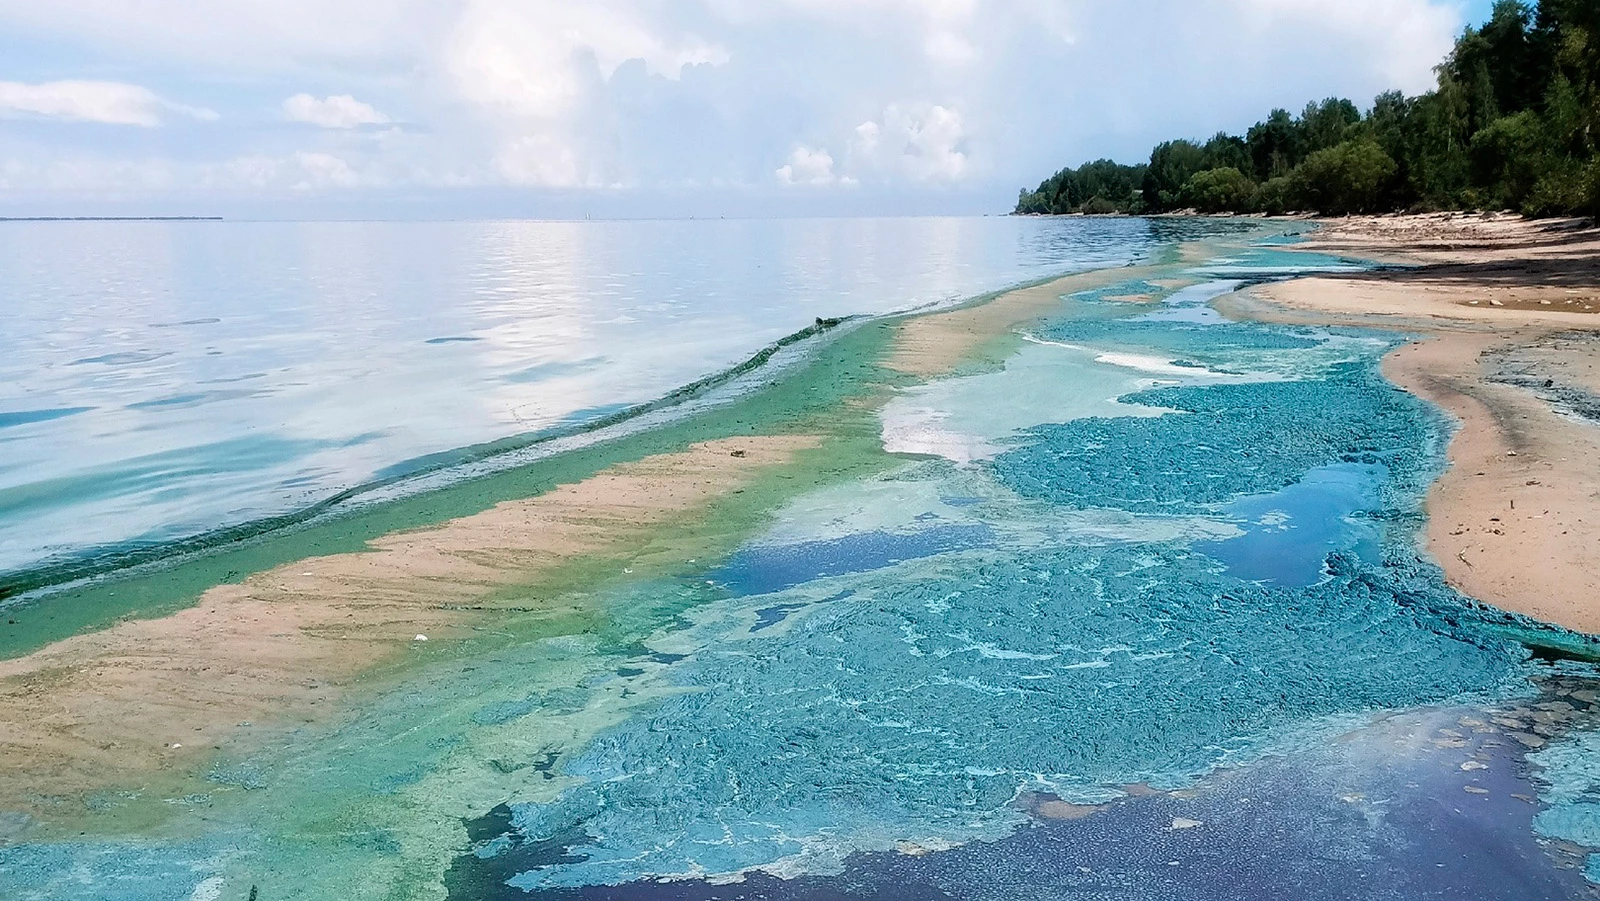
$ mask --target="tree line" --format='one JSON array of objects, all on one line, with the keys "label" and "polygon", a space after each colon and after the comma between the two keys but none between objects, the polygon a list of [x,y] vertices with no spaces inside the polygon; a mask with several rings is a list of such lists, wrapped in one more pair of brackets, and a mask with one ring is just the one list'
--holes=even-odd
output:
[{"label": "tree line", "polygon": [[1209,213],[1283,213],[1297,210],[1328,215],[1401,211],[1510,209],[1532,216],[1600,214],[1600,0],[1498,0],[1486,24],[1465,30],[1438,71],[1438,88],[1415,98],[1394,91],[1380,95],[1365,113],[1347,99],[1333,98],[1309,105],[1297,116],[1278,108],[1242,136],[1220,133],[1206,141],[1172,140],[1156,146],[1147,164],[1127,165],[1103,159],[1054,174],[1033,191],[1022,190],[1016,209],[1019,214],[1110,213],[1157,213],[1188,209]]}]

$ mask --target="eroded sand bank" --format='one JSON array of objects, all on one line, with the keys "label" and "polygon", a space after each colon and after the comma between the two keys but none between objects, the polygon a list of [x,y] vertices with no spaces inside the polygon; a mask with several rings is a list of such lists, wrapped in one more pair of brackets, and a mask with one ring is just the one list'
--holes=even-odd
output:
[{"label": "eroded sand bank", "polygon": [[1321,322],[1402,329],[1421,339],[1392,353],[1384,366],[1390,380],[1446,409],[1461,425],[1449,447],[1449,467],[1428,496],[1427,546],[1456,588],[1487,603],[1584,632],[1600,633],[1600,263],[1600,232],[1569,221],[1539,223],[1508,216],[1435,215],[1333,221],[1302,248],[1406,264],[1412,269],[1304,279],[1259,287],[1222,306],[1233,314],[1286,322]]}]

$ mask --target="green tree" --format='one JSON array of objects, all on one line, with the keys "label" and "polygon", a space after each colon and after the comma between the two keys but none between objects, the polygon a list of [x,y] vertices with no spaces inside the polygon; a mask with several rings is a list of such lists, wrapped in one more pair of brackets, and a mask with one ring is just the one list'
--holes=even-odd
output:
[{"label": "green tree", "polygon": [[1478,32],[1472,51],[1481,54],[1483,67],[1487,73],[1497,107],[1502,114],[1514,114],[1533,108],[1539,101],[1548,76],[1547,67],[1541,65],[1539,44],[1534,40],[1534,9],[1519,0],[1496,0],[1490,19]]},{"label": "green tree", "polygon": [[1351,141],[1311,154],[1292,177],[1293,190],[1306,207],[1328,215],[1378,211],[1391,181],[1397,171],[1397,165],[1376,141],[1369,138]]},{"label": "green tree", "polygon": [[1300,126],[1304,139],[1304,149],[1307,155],[1342,144],[1351,137],[1351,130],[1362,122],[1362,116],[1358,108],[1350,100],[1339,98],[1330,98],[1318,103],[1308,104],[1300,119]]},{"label": "green tree", "polygon": [[1181,203],[1205,213],[1240,212],[1253,211],[1257,185],[1236,167],[1221,167],[1206,170],[1193,175],[1181,192]]},{"label": "green tree", "polygon": [[1253,162],[1255,177],[1264,180],[1285,175],[1303,160],[1306,153],[1303,136],[1299,125],[1286,109],[1274,109],[1266,120],[1251,128],[1247,134],[1246,143]]},{"label": "green tree", "polygon": [[1244,139],[1220,131],[1202,147],[1205,169],[1233,168],[1242,171],[1250,171],[1253,167],[1248,144]]},{"label": "green tree", "polygon": [[1471,142],[1472,175],[1474,184],[1480,187],[1485,205],[1503,209],[1520,209],[1532,193],[1543,169],[1547,168],[1543,151],[1546,139],[1544,124],[1539,115],[1529,109],[1497,120],[1474,135]]},{"label": "green tree", "polygon": [[[1156,146],[1147,167],[1065,171],[1019,199],[1018,209],[1050,211],[1100,209],[1164,211],[1186,206],[1210,210],[1254,208],[1275,212],[1310,208],[1334,213],[1356,210],[1514,208],[1530,215],[1600,214],[1600,0],[1498,0],[1485,24],[1464,30],[1437,71],[1437,88],[1414,98],[1395,91],[1379,95],[1365,116],[1348,99],[1332,98],[1307,105],[1298,117],[1277,108],[1240,138],[1221,132],[1203,143],[1177,139]],[[1142,199],[1130,200],[1129,173]],[[1240,199],[1247,183],[1254,185],[1249,201]]]},{"label": "green tree", "polygon": [[1153,211],[1168,211],[1179,208],[1182,189],[1195,174],[1207,168],[1205,153],[1201,147],[1189,140],[1176,140],[1160,144],[1153,151],[1143,184],[1143,194],[1146,207]]},{"label": "green tree", "polygon": [[1143,166],[1127,166],[1103,159],[1084,164],[1076,169],[1064,169],[1044,181],[1033,191],[1022,190],[1016,209],[1017,213],[1040,214],[1142,212],[1142,198],[1140,194],[1144,173]]},{"label": "green tree", "polygon": [[1299,203],[1295,193],[1296,189],[1293,178],[1289,176],[1280,176],[1267,181],[1260,186],[1250,205],[1256,210],[1271,215],[1281,215],[1298,209]]}]

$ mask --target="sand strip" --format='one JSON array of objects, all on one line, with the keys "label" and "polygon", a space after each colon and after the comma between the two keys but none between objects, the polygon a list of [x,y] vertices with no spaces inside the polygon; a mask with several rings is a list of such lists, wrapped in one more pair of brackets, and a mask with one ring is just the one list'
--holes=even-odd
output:
[{"label": "sand strip", "polygon": [[[885,365],[896,371],[925,378],[947,375],[973,355],[982,345],[1056,309],[1065,295],[1139,280],[1156,272],[1159,267],[1142,266],[1106,269],[1071,275],[1042,284],[1011,291],[981,303],[943,312],[909,318],[900,323],[893,350]],[[1141,301],[1147,298],[1141,295],[1131,295],[1107,300]]]},{"label": "sand strip", "polygon": [[1513,217],[1443,215],[1340,220],[1301,247],[1415,265],[1407,271],[1311,278],[1257,288],[1219,307],[1231,314],[1282,322],[1323,323],[1402,329],[1425,339],[1397,350],[1384,363],[1391,381],[1441,406],[1461,425],[1448,450],[1449,467],[1429,493],[1426,544],[1453,586],[1490,604],[1587,633],[1600,633],[1600,429],[1600,233],[1571,222],[1532,223]]},{"label": "sand strip", "polygon": [[659,527],[749,483],[764,469],[785,463],[821,439],[787,436],[725,439],[611,468],[581,482],[434,527],[384,536],[364,552],[307,559],[207,591],[197,606],[161,619],[124,622],[104,631],[69,638],[26,656],[0,663],[0,755],[8,777],[0,782],[0,809],[47,817],[70,800],[101,789],[171,791],[216,751],[248,750],[273,731],[330,717],[341,693],[364,674],[429,642],[468,636],[475,623],[490,623],[511,610],[538,610],[550,600],[509,591],[580,557],[647,545]]}]

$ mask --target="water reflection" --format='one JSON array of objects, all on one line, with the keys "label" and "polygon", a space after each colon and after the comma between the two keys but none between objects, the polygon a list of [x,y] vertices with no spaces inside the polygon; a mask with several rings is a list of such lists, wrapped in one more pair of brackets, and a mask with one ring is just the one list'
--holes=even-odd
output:
[{"label": "water reflection", "polygon": [[0,235],[0,493],[0,572],[102,546],[160,542],[301,507],[407,460],[572,420],[574,414],[641,402],[741,360],[757,348],[822,316],[881,312],[970,295],[1069,269],[1125,262],[1148,247],[1149,225],[1135,220],[1097,221],[974,219],[648,222],[260,223],[5,223]]}]

